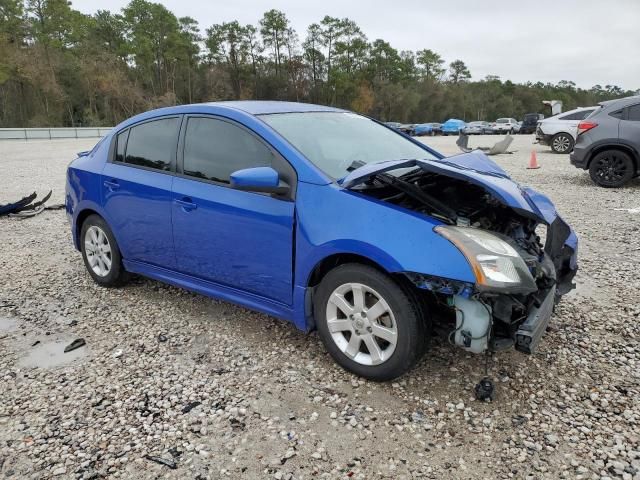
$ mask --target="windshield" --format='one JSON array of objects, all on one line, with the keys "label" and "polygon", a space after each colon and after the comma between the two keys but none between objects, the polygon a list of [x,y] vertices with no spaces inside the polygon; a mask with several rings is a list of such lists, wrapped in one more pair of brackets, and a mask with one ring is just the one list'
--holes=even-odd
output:
[{"label": "windshield", "polygon": [[399,134],[365,117],[350,112],[304,112],[304,113],[261,114],[260,118],[272,127],[285,138],[314,164],[333,179],[341,178],[351,171],[364,165],[386,161],[406,159],[436,159],[433,155]]},{"label": "windshield", "polygon": [[500,118],[495,122],[500,123],[508,123],[509,121],[509,119],[505,118]]}]

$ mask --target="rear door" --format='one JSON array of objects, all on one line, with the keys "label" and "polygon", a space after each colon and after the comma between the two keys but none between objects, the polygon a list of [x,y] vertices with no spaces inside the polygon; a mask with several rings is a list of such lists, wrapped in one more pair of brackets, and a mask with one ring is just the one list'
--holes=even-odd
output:
[{"label": "rear door", "polygon": [[640,104],[632,105],[626,108],[626,113],[621,120],[619,126],[619,138],[626,143],[630,144],[640,153]]},{"label": "rear door", "polygon": [[172,207],[173,229],[178,271],[223,285],[269,298],[285,304],[292,304],[294,193],[286,198],[276,197],[266,194],[237,190],[230,187],[230,174],[237,170],[262,166],[270,166],[277,170],[282,178],[295,189],[295,171],[284,159],[260,138],[241,125],[218,117],[208,116],[188,116],[180,139],[178,173],[173,185],[173,203]]},{"label": "rear door", "polygon": [[175,171],[177,143],[181,120],[181,116],[171,116],[149,121],[135,125],[119,133],[116,138],[116,146],[113,158],[105,164],[102,174],[102,192],[103,206],[125,260],[139,261],[171,269],[175,268],[175,257],[171,219],[171,189]]}]

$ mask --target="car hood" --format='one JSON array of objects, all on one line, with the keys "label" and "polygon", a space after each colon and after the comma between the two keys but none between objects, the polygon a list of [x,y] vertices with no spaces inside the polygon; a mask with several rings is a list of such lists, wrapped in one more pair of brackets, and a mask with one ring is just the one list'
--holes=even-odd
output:
[{"label": "car hood", "polygon": [[571,281],[577,270],[577,261],[578,239],[576,234],[557,212],[555,206],[547,196],[528,187],[523,186],[512,180],[504,170],[480,151],[473,152],[436,160],[403,160],[383,162],[360,167],[337,182],[346,190],[363,183],[374,174],[405,168],[417,167],[429,172],[472,183],[482,188],[499,202],[522,215],[548,226],[545,250],[550,256],[557,270],[559,294],[566,293],[574,287]]},{"label": "car hood", "polygon": [[426,171],[432,172],[470,182],[484,188],[503,204],[517,210],[525,216],[532,217],[547,225],[554,222],[558,216],[555,207],[549,198],[531,188],[522,186],[510,178],[506,171],[480,151],[472,152],[436,160],[420,160],[416,159],[381,162],[360,167],[338,181],[341,186],[348,189],[360,184],[367,180],[371,175],[404,168],[419,167]]}]

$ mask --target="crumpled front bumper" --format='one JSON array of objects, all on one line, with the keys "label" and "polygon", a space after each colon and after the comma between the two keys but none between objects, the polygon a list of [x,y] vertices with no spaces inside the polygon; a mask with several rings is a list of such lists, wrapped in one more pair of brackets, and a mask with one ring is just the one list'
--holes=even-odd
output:
[{"label": "crumpled front bumper", "polygon": [[536,350],[542,337],[548,326],[554,307],[556,295],[556,289],[555,285],[547,291],[545,296],[539,306],[533,306],[530,310],[526,319],[519,327],[515,334],[515,349],[530,354]]}]

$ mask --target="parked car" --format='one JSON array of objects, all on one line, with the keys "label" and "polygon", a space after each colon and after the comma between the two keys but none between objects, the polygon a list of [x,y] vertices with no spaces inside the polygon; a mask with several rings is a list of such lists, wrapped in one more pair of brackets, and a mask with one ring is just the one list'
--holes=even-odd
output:
[{"label": "parked car", "polygon": [[415,136],[424,136],[428,135],[432,136],[435,135],[434,129],[431,123],[424,123],[422,124],[416,124],[415,126],[412,134]]},{"label": "parked car", "polygon": [[544,119],[538,122],[536,130],[536,139],[540,144],[549,145],[554,153],[570,153],[573,149],[577,133],[578,124],[595,110],[597,107],[582,107]]},{"label": "parked car", "polygon": [[577,129],[577,138],[573,151],[570,155],[570,162],[578,168],[588,170],[593,181],[598,185],[604,187],[621,187],[634,177],[640,175],[640,95],[601,103],[597,109],[588,117],[579,123]]},{"label": "parked car", "polygon": [[433,136],[442,134],[442,124],[438,123],[424,123],[422,124],[417,124],[414,126],[413,135],[416,136],[423,136],[428,135]]},{"label": "parked car", "polygon": [[[330,107],[286,102],[239,101],[169,107],[140,114],[119,124],[90,151],[82,154],[68,166],[66,181],[66,210],[75,247],[81,252],[88,273],[97,284],[107,287],[121,285],[132,272],[288,320],[304,331],[316,330],[330,354],[342,367],[369,379],[385,380],[397,377],[414,365],[425,350],[434,322],[447,331],[449,340],[469,351],[479,353],[502,346],[530,353],[536,349],[558,298],[570,290],[577,265],[577,237],[544,195],[512,181],[502,168],[478,151],[446,158],[419,142],[354,113]],[[547,226],[544,246],[535,230],[541,223]]]},{"label": "parked car", "polygon": [[520,129],[520,125],[516,119],[512,118],[498,118],[495,123],[492,124],[492,130],[494,134],[509,134],[518,133]]},{"label": "parked car", "polygon": [[525,114],[521,125],[520,132],[522,134],[528,134],[535,133],[537,126],[538,122],[544,119],[544,115],[537,113],[529,113]]},{"label": "parked car", "polygon": [[440,123],[430,123],[434,135],[442,135],[442,124]]},{"label": "parked car", "polygon": [[391,128],[392,128],[399,131],[402,124],[398,122],[384,122],[384,124]]},{"label": "parked car", "polygon": [[416,124],[401,124],[398,128],[399,131],[408,135],[412,135],[414,131],[415,125]]},{"label": "parked car", "polygon": [[464,128],[466,124],[464,121],[457,119],[450,119],[443,123],[441,129],[444,136],[451,134],[458,135],[463,128]]},{"label": "parked car", "polygon": [[462,130],[462,132],[468,135],[472,135],[489,134],[493,132],[493,130],[491,126],[488,122],[484,121],[476,121],[472,122],[468,122]]}]

